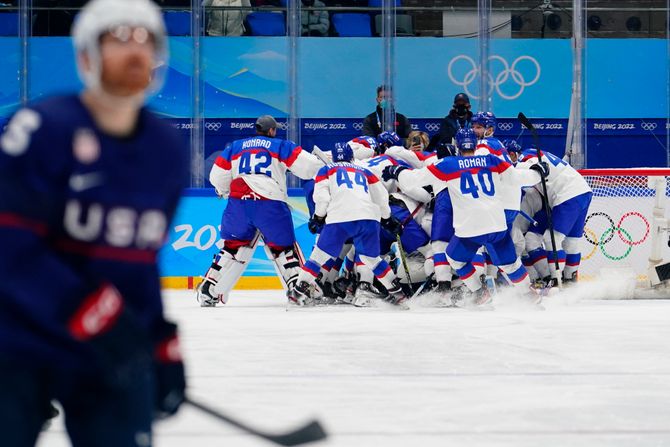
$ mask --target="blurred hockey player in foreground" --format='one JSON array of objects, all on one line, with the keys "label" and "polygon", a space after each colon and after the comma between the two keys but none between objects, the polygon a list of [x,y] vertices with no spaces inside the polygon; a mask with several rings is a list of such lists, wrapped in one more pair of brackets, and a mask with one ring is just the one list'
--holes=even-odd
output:
[{"label": "blurred hockey player in foreground", "polygon": [[[352,239],[354,248],[361,261],[373,271],[375,275],[388,291],[387,301],[400,306],[407,298],[403,292],[398,281],[388,263],[380,258],[380,217],[382,226],[395,235],[399,230],[400,223],[392,217],[388,202],[388,194],[377,177],[365,168],[351,163],[354,157],[352,146],[348,143],[337,147],[333,152],[333,163],[325,166],[318,171],[314,192],[315,212],[309,225],[315,232],[320,230],[320,235],[309,260],[304,265],[299,275],[299,282],[291,299],[299,305],[311,304],[311,286],[315,281],[323,265],[331,259],[338,257],[344,244],[348,239]],[[372,297],[357,296],[354,305],[363,306],[373,305]]]},{"label": "blurred hockey player in foreground", "polygon": [[202,307],[214,307],[218,301],[225,302],[225,298],[237,281],[254,253],[259,237],[263,237],[269,258],[273,260],[279,276],[288,292],[294,287],[302,263],[301,254],[296,243],[291,213],[287,203],[286,176],[287,169],[300,178],[311,179],[324,163],[292,142],[276,138],[277,124],[274,118],[263,114],[256,122],[256,136],[235,141],[224,149],[212,168],[209,177],[219,196],[229,199],[222,217],[221,236],[224,240],[224,247],[215,257],[197,291],[198,299]]},{"label": "blurred hockey player in foreground", "polygon": [[188,176],[188,151],[177,134],[143,106],[147,92],[161,88],[161,76],[153,70],[166,64],[167,44],[161,12],[150,0],[92,0],[79,15],[72,31],[79,70],[86,89],[80,94],[51,98],[17,111],[0,140],[0,384],[0,436],[2,447],[33,446],[49,413],[50,400],[57,400],[64,407],[66,428],[73,446],[151,446],[152,420],[175,413],[184,399],[185,380],[175,326],[164,319],[156,259]]}]

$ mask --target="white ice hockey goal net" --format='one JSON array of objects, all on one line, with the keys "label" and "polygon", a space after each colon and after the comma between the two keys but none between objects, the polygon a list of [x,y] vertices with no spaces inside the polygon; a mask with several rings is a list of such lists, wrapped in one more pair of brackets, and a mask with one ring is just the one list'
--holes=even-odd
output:
[{"label": "white ice hockey goal net", "polygon": [[638,281],[639,288],[647,286],[647,274],[651,259],[670,261],[670,252],[666,230],[669,215],[667,206],[670,184],[670,169],[591,169],[580,171],[593,190],[593,198],[587,217],[581,244],[582,261],[580,269],[580,277],[586,280],[604,276],[611,276],[613,271],[617,275],[633,275]]}]

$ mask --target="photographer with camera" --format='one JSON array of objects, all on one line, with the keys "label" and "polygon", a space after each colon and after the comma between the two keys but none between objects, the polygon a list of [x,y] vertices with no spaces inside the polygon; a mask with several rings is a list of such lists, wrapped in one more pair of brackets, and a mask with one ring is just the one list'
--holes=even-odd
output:
[{"label": "photographer with camera", "polygon": [[473,115],[469,98],[467,94],[462,92],[455,95],[452,108],[447,116],[442,121],[439,132],[431,138],[430,143],[426,150],[431,151],[435,151],[440,144],[452,144],[456,132],[461,128],[469,128],[471,125],[471,120]]}]

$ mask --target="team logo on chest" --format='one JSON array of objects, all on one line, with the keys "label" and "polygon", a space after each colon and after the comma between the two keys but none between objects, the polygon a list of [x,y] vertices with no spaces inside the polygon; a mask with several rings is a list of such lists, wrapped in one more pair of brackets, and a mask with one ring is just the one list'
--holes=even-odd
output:
[{"label": "team logo on chest", "polygon": [[73,153],[76,160],[83,164],[91,164],[100,158],[100,143],[96,135],[91,129],[85,128],[76,129],[73,139]]}]

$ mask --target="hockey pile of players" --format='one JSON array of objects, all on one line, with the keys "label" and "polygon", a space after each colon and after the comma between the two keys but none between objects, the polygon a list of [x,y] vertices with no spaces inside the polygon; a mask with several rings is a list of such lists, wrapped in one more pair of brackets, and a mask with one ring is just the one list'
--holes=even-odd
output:
[{"label": "hockey pile of players", "polygon": [[[473,116],[470,128],[459,128],[453,145],[442,145],[435,153],[407,150],[394,132],[384,132],[377,138],[359,137],[324,151],[316,146],[311,153],[289,141],[276,138],[276,120],[265,114],[256,123],[256,136],[235,141],[222,151],[209,176],[219,196],[229,199],[220,224],[224,247],[215,257],[196,293],[203,308],[223,303],[248,264],[260,239],[286,290],[289,303],[300,306],[342,304],[366,307],[386,302],[406,309],[409,299],[428,292],[437,306],[488,307],[498,287],[512,287],[522,302],[537,307],[550,288],[575,282],[580,261],[579,244],[592,195],[589,186],[577,171],[559,157],[535,147],[523,149],[515,140],[501,141],[495,137],[496,119],[491,112],[479,112]],[[309,259],[305,261],[296,240],[287,200],[286,169],[302,179],[310,212],[309,231],[318,235]]]}]

